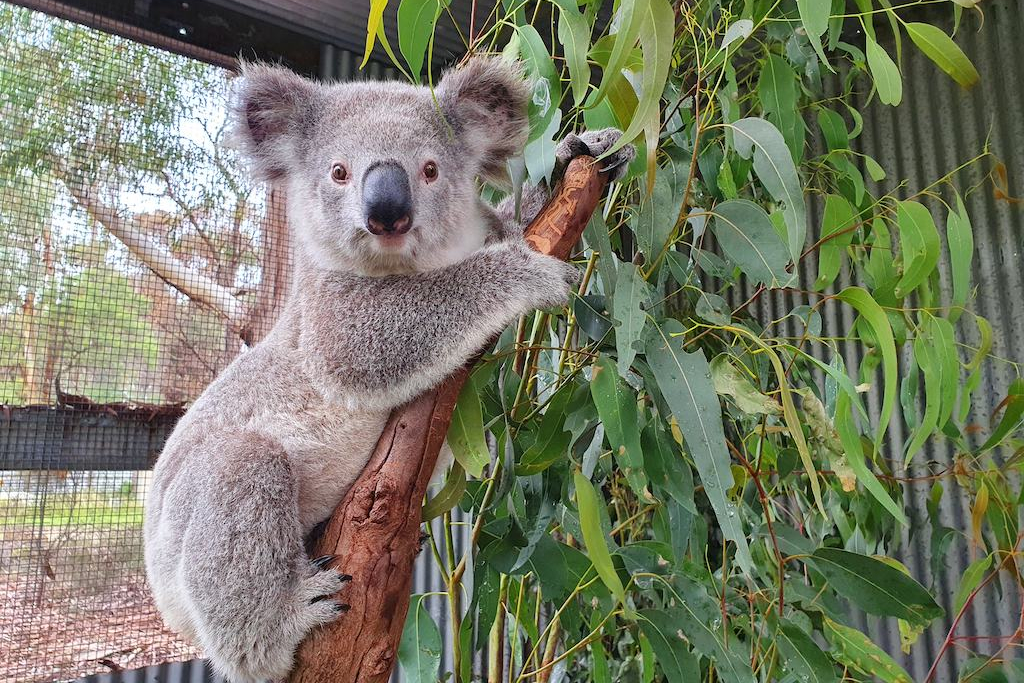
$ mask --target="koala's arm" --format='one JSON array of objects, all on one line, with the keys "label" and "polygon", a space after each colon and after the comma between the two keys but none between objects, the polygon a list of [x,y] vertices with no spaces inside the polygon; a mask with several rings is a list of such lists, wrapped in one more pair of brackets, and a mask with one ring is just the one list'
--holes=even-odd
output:
[{"label": "koala's arm", "polygon": [[479,351],[488,341],[521,314],[533,309],[561,305],[566,301],[570,285],[578,279],[578,271],[566,263],[531,251],[524,243],[515,241],[486,247],[465,260],[445,268],[417,274],[372,278],[333,273],[321,275],[315,286],[304,288],[300,344],[310,375],[355,407],[390,409],[437,384]]}]

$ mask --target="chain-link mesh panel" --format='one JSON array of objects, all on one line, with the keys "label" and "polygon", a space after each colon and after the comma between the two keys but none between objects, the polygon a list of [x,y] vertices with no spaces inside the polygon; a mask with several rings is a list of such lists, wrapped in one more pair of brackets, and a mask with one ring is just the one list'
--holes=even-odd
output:
[{"label": "chain-link mesh panel", "polygon": [[237,157],[225,147],[228,70],[0,1],[0,404],[0,681],[50,681],[198,655],[163,627],[145,584],[142,557],[142,515],[151,464],[179,413],[244,346],[243,339],[258,339],[268,329],[285,296],[289,267],[282,198],[253,183]]}]

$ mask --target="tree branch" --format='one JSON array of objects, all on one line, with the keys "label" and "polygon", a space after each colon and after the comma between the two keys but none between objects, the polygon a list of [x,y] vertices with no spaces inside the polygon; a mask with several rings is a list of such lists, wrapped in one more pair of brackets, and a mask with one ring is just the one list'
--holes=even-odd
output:
[{"label": "tree branch", "polygon": [[[470,370],[470,365],[456,371],[439,387],[394,410],[365,469],[334,512],[317,544],[315,555],[334,554],[342,558],[339,568],[354,577],[344,591],[344,600],[352,607],[333,623],[313,633],[300,648],[290,682],[299,683],[385,683],[391,675],[409,604],[413,565],[418,552],[422,502],[457,399]],[[526,231],[526,240],[538,251],[565,259],[569,256],[596,207],[607,181],[591,157],[574,158],[552,197]]]},{"label": "tree branch", "polygon": [[91,218],[102,225],[160,278],[193,300],[205,305],[226,319],[242,337],[246,339],[247,311],[245,305],[228,290],[204,275],[188,268],[170,253],[154,243],[136,223],[134,219],[126,219],[94,197],[92,191],[60,169],[62,181],[76,202],[88,213]]}]

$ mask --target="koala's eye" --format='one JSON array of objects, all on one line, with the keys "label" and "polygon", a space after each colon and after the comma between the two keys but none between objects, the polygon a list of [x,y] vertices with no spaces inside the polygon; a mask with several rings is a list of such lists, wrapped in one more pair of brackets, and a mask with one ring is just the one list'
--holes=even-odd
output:
[{"label": "koala's eye", "polygon": [[334,182],[341,184],[347,183],[349,178],[349,173],[347,168],[343,164],[337,163],[331,167],[331,177]]},{"label": "koala's eye", "polygon": [[434,181],[438,176],[438,168],[435,162],[429,161],[424,164],[422,172],[424,177],[428,183]]}]

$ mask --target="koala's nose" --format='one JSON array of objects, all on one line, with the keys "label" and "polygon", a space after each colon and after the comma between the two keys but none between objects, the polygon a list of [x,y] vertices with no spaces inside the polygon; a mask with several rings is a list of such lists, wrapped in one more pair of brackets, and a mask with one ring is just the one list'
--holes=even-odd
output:
[{"label": "koala's nose", "polygon": [[402,166],[395,162],[389,161],[376,164],[368,169],[363,180],[362,197],[364,214],[368,231],[375,235],[390,234],[404,234],[411,228],[412,197],[408,175]]}]

